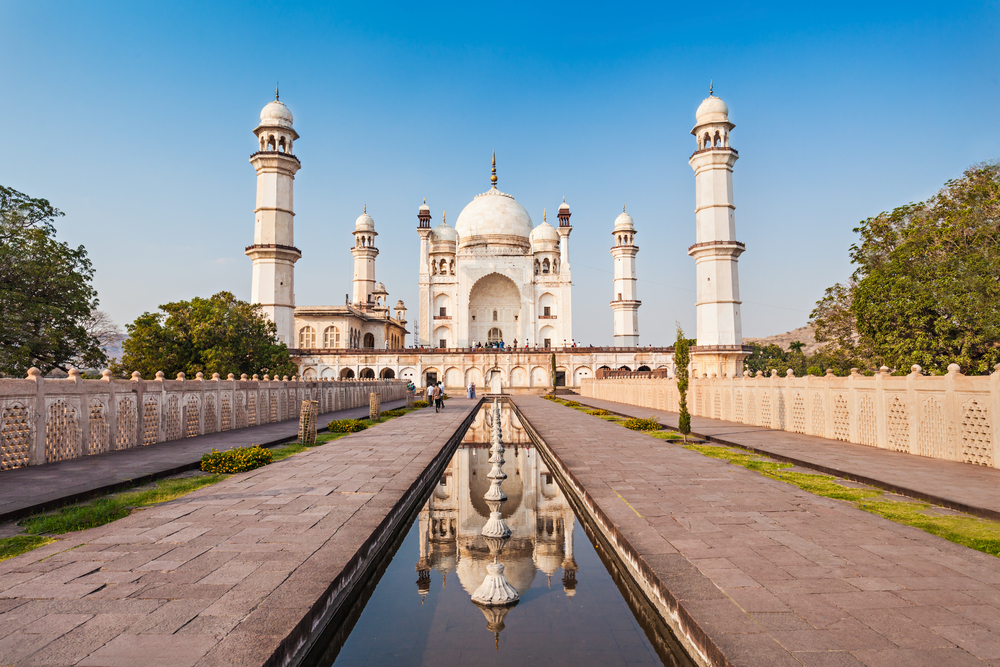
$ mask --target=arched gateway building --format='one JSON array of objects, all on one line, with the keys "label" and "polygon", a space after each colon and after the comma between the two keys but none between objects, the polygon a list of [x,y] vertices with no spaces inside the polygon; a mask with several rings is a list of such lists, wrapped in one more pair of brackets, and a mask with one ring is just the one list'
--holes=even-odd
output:
[{"label": "arched gateway building", "polygon": [[[257,173],[254,243],[245,252],[253,260],[252,303],[259,303],[276,324],[279,340],[287,344],[304,378],[407,378],[419,385],[441,380],[448,388],[501,386],[508,391],[545,391],[553,385],[551,354],[556,353],[556,386],[574,386],[603,370],[660,371],[673,375],[672,347],[639,347],[638,301],[635,266],[637,229],[624,209],[612,224],[614,277],[611,305],[616,347],[577,347],[573,345],[570,253],[571,211],[564,199],[557,209],[558,227],[548,223],[546,213],[538,226],[513,196],[498,190],[495,154],[489,190],[472,198],[451,227],[444,218],[435,228],[426,201],[417,212],[420,245],[418,322],[412,343],[407,344],[406,307],[400,300],[390,309],[387,288],[376,280],[377,233],[374,219],[365,210],[355,223],[353,290],[342,305],[296,306],[294,295],[294,265],[303,255],[294,245],[294,176],[302,165],[291,149],[300,136],[293,128],[292,113],[277,97],[264,107],[256,133],[259,149],[250,160]],[[736,261],[744,246],[734,240],[731,174],[737,155],[729,146],[728,108],[712,95],[699,108],[695,131],[699,148],[691,158],[698,182],[698,241],[691,250],[699,270],[698,309],[699,345],[691,349],[697,374],[741,372],[745,351],[741,338]],[[505,350],[489,347],[502,341]]]}]

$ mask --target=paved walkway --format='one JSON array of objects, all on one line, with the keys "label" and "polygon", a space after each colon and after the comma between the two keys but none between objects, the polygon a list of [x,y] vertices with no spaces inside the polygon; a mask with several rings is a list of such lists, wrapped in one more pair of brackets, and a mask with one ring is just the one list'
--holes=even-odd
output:
[{"label": "paved walkway", "polygon": [[284,664],[323,613],[337,602],[406,514],[405,504],[422,498],[421,483],[433,484],[438,476],[424,474],[430,465],[445,465],[443,451],[478,403],[455,397],[441,415],[427,409],[406,415],[200,490],[172,502],[142,510],[106,526],[71,534],[58,542],[0,564],[0,664],[172,667]]},{"label": "paved walkway", "polygon": [[[39,511],[76,501],[94,494],[118,489],[131,483],[142,483],[199,467],[202,455],[214,449],[223,450],[238,446],[244,447],[256,444],[269,447],[298,437],[298,418],[274,423],[189,438],[36,466],[23,467],[0,472],[0,521],[9,521]],[[320,414],[317,427],[322,430],[334,419],[368,417],[368,406]],[[405,400],[384,403],[382,411],[404,406]]]},{"label": "paved walkway", "polygon": [[[802,466],[983,517],[1000,520],[1000,469],[936,459],[813,436],[700,417],[692,416],[692,430],[694,434],[720,444],[734,445]],[[642,417],[657,416],[664,425],[676,429],[678,421],[677,413],[585,397],[572,397],[584,405],[606,409],[623,415]]]},{"label": "paved walkway", "polygon": [[758,474],[535,397],[515,396],[514,401],[531,427],[540,434],[558,460],[559,466],[630,561],[654,587],[658,602],[717,665],[808,666],[929,667],[1000,664],[1000,560],[857,509],[847,503],[820,497]]}]

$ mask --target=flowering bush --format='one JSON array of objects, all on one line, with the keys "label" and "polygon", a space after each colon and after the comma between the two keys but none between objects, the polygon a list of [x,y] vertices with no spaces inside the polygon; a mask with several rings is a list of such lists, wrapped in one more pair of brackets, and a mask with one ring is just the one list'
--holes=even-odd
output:
[{"label": "flowering bush", "polygon": [[334,420],[329,423],[328,430],[331,432],[335,432],[352,433],[367,429],[369,424],[364,420],[360,419],[345,419],[343,420]]},{"label": "flowering bush", "polygon": [[586,414],[597,416],[609,416],[612,414],[610,411],[603,409],[591,409],[586,411]]},{"label": "flowering bush", "polygon": [[623,422],[622,425],[632,430],[645,431],[659,430],[661,425],[656,417],[651,417],[646,419],[638,418],[631,418]]},{"label": "flowering bush", "polygon": [[382,412],[382,417],[398,417],[402,416],[406,414],[406,409],[395,409]]},{"label": "flowering bush", "polygon": [[576,401],[569,401],[564,403],[565,406],[570,407],[579,407],[580,403]]},{"label": "flowering bush", "polygon": [[424,408],[428,407],[429,403],[426,401],[420,400],[416,400],[418,401],[414,401],[413,406],[415,408]]},{"label": "flowering bush", "polygon": [[201,471],[217,474],[229,474],[249,471],[267,465],[273,461],[273,455],[271,451],[257,446],[247,448],[235,447],[226,451],[218,451],[213,449],[211,453],[204,454],[201,460]]},{"label": "flowering bush", "polygon": [[559,400],[555,395],[549,394],[547,394],[542,396],[542,398],[547,400],[554,401],[559,401]]}]

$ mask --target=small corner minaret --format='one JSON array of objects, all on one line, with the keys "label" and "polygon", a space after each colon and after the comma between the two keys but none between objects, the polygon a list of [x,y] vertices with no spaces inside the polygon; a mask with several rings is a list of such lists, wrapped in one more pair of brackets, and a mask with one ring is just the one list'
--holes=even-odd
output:
[{"label": "small corner minaret", "polygon": [[255,214],[254,243],[245,249],[245,254],[253,260],[251,303],[261,305],[263,310],[276,325],[278,341],[292,347],[296,346],[294,331],[294,264],[302,255],[294,245],[294,225],[293,184],[295,175],[301,165],[292,152],[293,142],[300,137],[293,128],[293,116],[286,106],[279,101],[277,87],[275,100],[265,105],[260,115],[260,123],[254,131],[258,139],[259,150],[249,158],[257,174],[257,188]]},{"label": "small corner minaret", "polygon": [[355,238],[355,245],[351,250],[354,260],[353,299],[354,305],[360,308],[369,308],[375,305],[372,298],[376,286],[375,281],[375,260],[379,252],[375,245],[376,232],[373,219],[367,214],[367,208],[365,204],[363,214],[356,219],[354,234]]},{"label": "small corner minaret", "polygon": [[710,85],[710,96],[703,101],[696,111],[696,124],[690,133],[696,137],[697,149],[688,161],[696,176],[696,242],[687,252],[695,259],[697,276],[697,344],[692,349],[692,365],[695,376],[716,374],[720,377],[740,375],[747,352],[743,350],[738,270],[738,259],[745,249],[745,244],[736,241],[732,174],[739,153],[730,146],[730,132],[736,126],[728,120],[728,106],[714,95]]},{"label": "small corner minaret", "polygon": [[634,347],[639,345],[638,318],[638,311],[641,301],[637,300],[635,259],[639,248],[634,243],[635,230],[633,218],[625,212],[624,203],[622,213],[616,218],[613,233],[615,244],[611,249],[611,253],[614,258],[614,289],[615,299],[610,303],[614,313],[614,339],[616,347]]}]

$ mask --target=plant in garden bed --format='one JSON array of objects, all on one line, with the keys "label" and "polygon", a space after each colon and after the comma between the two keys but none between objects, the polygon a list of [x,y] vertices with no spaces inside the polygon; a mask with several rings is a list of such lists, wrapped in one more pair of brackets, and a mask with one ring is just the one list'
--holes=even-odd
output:
[{"label": "plant in garden bed", "polygon": [[564,402],[564,406],[576,408],[575,407],[580,407],[580,403],[576,401],[568,401]]},{"label": "plant in garden bed", "polygon": [[369,424],[366,420],[358,419],[344,419],[342,420],[334,420],[329,423],[328,430],[332,432],[351,433],[361,431],[367,429]]},{"label": "plant in garden bed", "polygon": [[656,417],[652,417],[644,419],[642,418],[633,417],[626,420],[622,423],[623,426],[632,430],[641,431],[655,431],[663,428]]},{"label": "plant in garden bed", "polygon": [[230,474],[244,472],[258,468],[273,462],[273,455],[271,451],[257,446],[252,446],[248,448],[235,447],[229,450],[223,451],[214,450],[202,456],[201,463],[201,471],[218,474]]},{"label": "plant in garden bed", "polygon": [[420,409],[425,408],[429,406],[429,402],[421,400],[416,400],[418,401],[414,401],[413,406],[416,409]]},{"label": "plant in garden bed", "polygon": [[552,401],[561,402],[555,395],[550,394],[546,394],[542,396],[543,399]]},{"label": "plant in garden bed", "polygon": [[613,414],[609,411],[604,409],[586,409],[586,414],[597,416],[610,416]]},{"label": "plant in garden bed", "polygon": [[382,412],[382,417],[393,418],[403,416],[408,413],[406,409],[395,409]]}]

